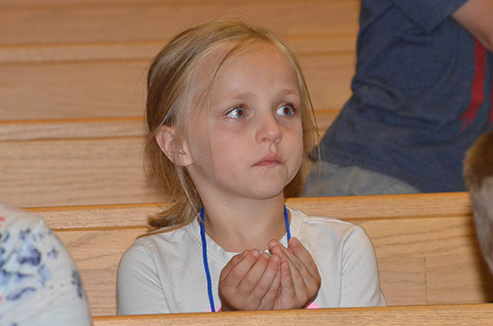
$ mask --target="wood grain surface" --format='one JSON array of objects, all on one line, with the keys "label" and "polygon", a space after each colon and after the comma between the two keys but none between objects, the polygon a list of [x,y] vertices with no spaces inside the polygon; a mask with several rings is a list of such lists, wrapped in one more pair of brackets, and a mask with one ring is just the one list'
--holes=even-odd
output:
[{"label": "wood grain surface", "polygon": [[490,325],[493,318],[493,304],[478,304],[476,305],[449,305],[427,306],[391,307],[347,308],[275,311],[255,312],[233,312],[159,315],[98,317],[94,318],[94,326],[142,326],[165,325],[184,325],[188,326],[211,325],[255,326],[260,325],[282,326],[291,325],[298,326],[305,325],[309,326],[316,325],[343,326],[349,325],[372,326],[394,325],[419,326],[426,325],[447,326],[456,325],[479,326]]},{"label": "wood grain surface", "polygon": [[[2,101],[0,108],[0,120],[74,119],[79,118],[144,116],[146,72],[153,58],[144,59],[83,60],[49,63],[0,64],[0,97]],[[300,56],[300,63],[303,69],[315,109],[340,109],[350,96],[350,81],[354,73],[355,58],[354,53],[314,53]]]},{"label": "wood grain surface", "polygon": [[[0,123],[0,178],[2,182],[0,189],[0,196],[3,202],[19,207],[48,206],[89,205],[144,203],[155,202],[165,200],[155,194],[153,189],[147,185],[143,164],[143,148],[145,128],[143,118],[109,118],[21,121]],[[318,113],[320,132],[324,133],[339,111],[327,110]]]},{"label": "wood grain surface", "polygon": [[[356,196],[292,198],[286,199],[286,205],[294,209],[299,209],[310,215],[319,215],[343,219],[357,223],[366,220],[414,219],[429,218],[444,218],[457,217],[472,218],[472,211],[469,196],[465,191],[455,193],[439,193],[394,195]],[[52,229],[58,230],[75,228],[79,229],[88,228],[125,228],[134,227],[141,228],[147,226],[146,217],[153,214],[166,207],[168,203],[156,203],[78,206],[40,207],[27,208],[27,210],[35,213],[43,217]]]},{"label": "wood grain surface", "polygon": [[0,197],[4,203],[22,207],[33,206],[48,206],[98,204],[139,203],[160,201],[151,188],[147,185],[143,170],[143,139],[139,137],[125,137],[127,138],[77,139],[0,142],[0,152],[2,156],[0,161],[2,185],[0,189]]},{"label": "wood grain surface", "polygon": [[[438,194],[404,195],[288,199],[287,204],[308,213],[336,217],[359,224],[364,227],[375,247],[379,268],[382,289],[389,305],[416,305],[484,303],[493,299],[493,279],[482,259],[477,242],[467,193],[450,194]],[[145,219],[149,215],[166,204],[112,206],[40,208],[30,210],[44,217],[54,229],[73,255],[80,270],[82,279],[88,295],[92,310],[95,315],[112,315],[116,313],[116,270],[122,254],[138,236],[146,232]]]},{"label": "wood grain surface", "polygon": [[24,0],[14,2],[3,0],[0,4],[0,90],[0,120],[7,121],[41,119],[64,119],[106,117],[131,117],[143,115],[145,72],[152,59],[163,45],[177,32],[200,23],[220,18],[238,18],[269,28],[275,32],[298,53],[316,109],[340,109],[350,95],[350,81],[354,72],[356,35],[358,27],[359,0],[264,1],[224,0],[168,1],[110,1],[74,0],[66,2],[55,0],[34,1]]},{"label": "wood grain surface", "polygon": [[189,27],[218,18],[239,18],[255,24],[266,26],[283,37],[303,35],[338,34],[357,33],[358,0],[324,0],[284,1],[236,0],[146,1],[82,1],[30,1],[20,0],[0,7],[0,32],[0,44],[8,45],[103,42],[151,41],[159,39],[167,39]]}]

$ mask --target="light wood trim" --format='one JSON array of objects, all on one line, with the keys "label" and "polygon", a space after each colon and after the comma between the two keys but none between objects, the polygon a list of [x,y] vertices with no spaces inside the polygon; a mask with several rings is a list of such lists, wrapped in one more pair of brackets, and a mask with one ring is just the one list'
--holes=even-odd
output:
[{"label": "light wood trim", "polygon": [[46,5],[6,6],[0,9],[0,30],[9,31],[0,35],[0,44],[44,44],[148,41],[167,39],[188,27],[219,18],[229,17],[240,18],[256,24],[266,26],[285,37],[293,35],[311,35],[356,33],[358,28],[357,19],[359,8],[359,1],[353,0],[257,1],[248,0],[216,1],[159,1],[115,2],[97,3],[72,0],[71,4],[60,4],[56,2]]},{"label": "light wood trim", "polygon": [[4,203],[19,207],[32,206],[50,206],[71,205],[136,203],[155,202],[160,200],[146,180],[143,167],[143,147],[144,143],[142,137],[118,138],[55,140],[0,142],[0,152],[2,156],[0,163],[0,178],[2,182],[0,189],[0,197]]},{"label": "light wood trim", "polygon": [[[152,59],[133,59],[131,60],[108,60],[56,62],[39,64],[31,63],[0,65],[0,83],[9,86],[0,88],[0,96],[2,103],[0,110],[0,121],[30,120],[124,117],[143,116],[145,104],[146,86],[145,88],[146,74]],[[299,60],[304,72],[315,110],[332,109],[340,109],[351,96],[350,84],[355,68],[355,53],[338,53],[322,52],[300,55]]]},{"label": "light wood trim", "polygon": [[94,317],[94,326],[142,326],[165,325],[182,325],[186,326],[203,325],[253,326],[262,325],[280,326],[291,325],[301,326],[324,325],[336,326],[357,325],[377,326],[382,325],[407,325],[411,326],[426,325],[459,325],[478,326],[491,325],[493,318],[493,304],[478,304],[476,305],[450,305],[428,306],[393,307],[344,308],[332,309],[295,310],[281,311],[212,313],[133,316]]},{"label": "light wood trim", "polygon": [[14,141],[68,139],[124,137],[130,137],[143,136],[145,132],[145,122],[143,117],[136,116],[132,117],[94,118],[41,120],[30,120],[0,121],[0,141]]},{"label": "light wood trim", "polygon": [[[121,60],[151,60],[169,40],[164,39],[152,41],[80,43],[37,44],[17,45],[8,45],[0,46],[0,65],[11,64],[29,64],[96,61]],[[290,36],[283,40],[298,56],[325,53],[342,53],[354,54],[356,45],[356,33],[345,34]]]},{"label": "light wood trim", "polygon": [[[319,215],[345,219],[352,221],[379,219],[410,219],[435,217],[442,218],[461,216],[471,217],[472,213],[469,195],[465,192],[457,193],[442,193],[422,194],[361,196],[308,198],[290,198],[286,200],[287,205],[295,209],[300,209],[311,215]],[[63,207],[47,207],[25,208],[44,217],[50,227],[55,229],[86,228],[137,227],[146,227],[146,217],[166,207],[167,203],[150,203],[148,204],[130,204]]]},{"label": "light wood trim", "polygon": [[[5,141],[14,141],[68,139],[124,137],[128,137],[145,136],[147,129],[143,116],[133,116],[131,117],[95,118],[65,119],[37,120],[28,120],[0,121],[0,142]],[[316,110],[316,117],[319,133],[323,135],[340,111],[335,109]]]}]

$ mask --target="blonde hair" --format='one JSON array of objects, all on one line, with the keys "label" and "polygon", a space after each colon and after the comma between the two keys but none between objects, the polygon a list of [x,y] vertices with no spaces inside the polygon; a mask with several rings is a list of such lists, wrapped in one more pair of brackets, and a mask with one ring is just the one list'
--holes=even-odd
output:
[{"label": "blonde hair", "polygon": [[226,60],[239,50],[248,49],[254,44],[264,43],[273,45],[290,60],[297,75],[300,92],[304,153],[301,167],[296,176],[285,189],[285,196],[293,196],[299,191],[305,180],[309,167],[309,155],[318,142],[319,138],[316,127],[312,105],[302,71],[293,53],[272,33],[262,28],[254,27],[238,21],[218,21],[197,26],[178,34],[157,55],[149,70],[147,84],[146,118],[149,130],[146,147],[146,170],[148,177],[160,193],[170,200],[173,204],[163,211],[149,219],[149,225],[154,228],[190,223],[202,207],[200,198],[185,168],[174,165],[161,150],[156,141],[156,134],[160,127],[164,125],[176,127],[177,135],[183,135],[186,130],[186,119],[198,95],[197,78],[197,71],[208,55],[220,47],[227,47],[224,56],[215,67],[213,78]]}]

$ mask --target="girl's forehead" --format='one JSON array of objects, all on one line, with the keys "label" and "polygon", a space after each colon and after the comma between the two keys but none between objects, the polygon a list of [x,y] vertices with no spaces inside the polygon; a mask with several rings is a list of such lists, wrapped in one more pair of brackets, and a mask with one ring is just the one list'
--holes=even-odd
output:
[{"label": "girl's forehead", "polygon": [[198,65],[193,78],[195,86],[202,89],[204,91],[210,88],[221,73],[224,67],[228,69],[235,69],[235,64],[238,60],[244,63],[245,59],[253,58],[262,60],[262,58],[268,60],[273,56],[278,57],[280,61],[286,62],[289,69],[295,70],[295,66],[291,61],[288,55],[277,46],[266,42],[258,41],[253,43],[249,43],[243,46],[240,45],[233,48],[224,45],[217,48],[210,52]]},{"label": "girl's forehead", "polygon": [[278,47],[274,44],[260,41],[255,41],[257,42],[243,44],[239,44],[233,47],[226,45],[220,46],[207,54],[201,64],[207,70],[213,71],[218,70],[224,65],[238,58],[251,57],[262,57],[269,53],[276,53],[280,58],[284,57],[288,60],[288,56]]},{"label": "girl's forehead", "polygon": [[236,64],[240,62],[248,65],[251,57],[256,58],[252,61],[254,65],[257,60],[263,60],[264,56],[266,60],[278,57],[280,61],[284,61],[292,76],[298,94],[299,90],[299,82],[295,68],[288,55],[283,52],[278,46],[270,43],[258,41],[244,45],[233,47],[225,45],[220,46],[209,52],[197,65],[190,81],[188,94],[182,94],[189,99],[190,103],[189,109],[194,111],[194,115],[200,111],[208,108],[210,101],[214,95],[219,95],[215,86],[221,79],[222,74],[228,71],[231,76],[231,69],[236,69]]}]

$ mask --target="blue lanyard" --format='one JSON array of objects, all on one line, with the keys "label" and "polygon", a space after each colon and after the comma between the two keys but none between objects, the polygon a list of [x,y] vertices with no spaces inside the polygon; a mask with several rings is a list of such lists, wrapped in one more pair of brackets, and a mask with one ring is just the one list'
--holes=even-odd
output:
[{"label": "blue lanyard", "polygon": [[[200,214],[200,229],[202,245],[203,256],[203,260],[204,268],[207,280],[207,286],[208,294],[211,310],[211,312],[216,312],[215,307],[213,293],[212,288],[212,284],[209,265],[207,255],[207,247],[205,230],[204,223],[204,208],[202,208]],[[284,205],[284,214],[287,232],[287,238],[288,242],[291,237],[289,222],[289,217],[287,208]]]}]

